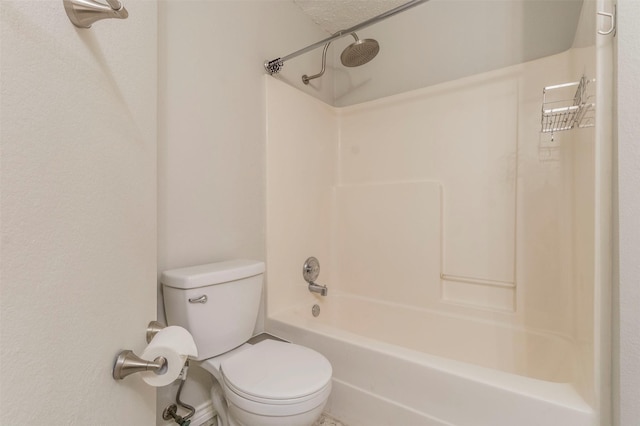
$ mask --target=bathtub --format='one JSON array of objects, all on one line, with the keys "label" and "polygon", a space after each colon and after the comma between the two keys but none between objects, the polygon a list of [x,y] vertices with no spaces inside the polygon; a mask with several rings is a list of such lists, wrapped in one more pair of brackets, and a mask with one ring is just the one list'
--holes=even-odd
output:
[{"label": "bathtub", "polygon": [[575,386],[578,362],[572,342],[562,337],[439,313],[411,308],[334,292],[320,302],[322,310],[317,318],[311,314],[313,302],[267,317],[267,331],[316,350],[329,358],[334,370],[333,391],[325,411],[352,426],[417,426],[421,425],[488,426],[596,426],[596,416],[593,409],[580,395]]}]

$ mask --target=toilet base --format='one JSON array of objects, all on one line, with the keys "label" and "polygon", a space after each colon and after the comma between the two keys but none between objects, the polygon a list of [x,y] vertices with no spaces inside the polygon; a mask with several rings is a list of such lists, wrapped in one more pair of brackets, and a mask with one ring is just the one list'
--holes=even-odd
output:
[{"label": "toilet base", "polygon": [[228,414],[229,426],[311,426],[321,415],[327,401],[309,411],[289,416],[263,416],[248,412],[227,401],[228,403]]},{"label": "toilet base", "polygon": [[218,426],[311,426],[315,421],[319,419],[326,404],[331,387],[330,385],[324,390],[325,394],[322,403],[308,411],[288,416],[274,416],[260,415],[244,410],[226,398],[222,387],[214,376],[211,391],[211,397],[214,408],[218,414]]}]

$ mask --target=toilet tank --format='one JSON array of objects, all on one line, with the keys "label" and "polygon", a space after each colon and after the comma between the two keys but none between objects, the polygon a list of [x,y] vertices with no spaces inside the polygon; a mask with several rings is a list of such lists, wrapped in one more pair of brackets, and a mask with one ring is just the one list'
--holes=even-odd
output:
[{"label": "toilet tank", "polygon": [[168,325],[177,325],[185,328],[192,334],[198,349],[198,360],[210,358],[228,351],[244,343],[252,336],[259,310],[265,266],[263,262],[247,260],[234,260],[169,270],[162,273],[161,278],[166,316]]}]

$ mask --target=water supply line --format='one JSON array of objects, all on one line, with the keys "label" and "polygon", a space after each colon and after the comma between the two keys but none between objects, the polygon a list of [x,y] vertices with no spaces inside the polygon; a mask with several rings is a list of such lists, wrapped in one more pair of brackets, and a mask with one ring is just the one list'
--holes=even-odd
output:
[{"label": "water supply line", "polygon": [[[196,411],[194,407],[181,401],[180,397],[182,390],[187,378],[188,366],[189,362],[187,360],[180,374],[180,379],[181,381],[176,396],[176,404],[171,405],[164,410],[162,416],[164,420],[169,420],[173,419],[179,426],[190,426],[191,420]],[[183,417],[177,414],[177,405],[185,409],[189,411],[187,415]]]},{"label": "water supply line", "polygon": [[428,0],[412,0],[408,2],[356,25],[347,29],[338,31],[329,37],[283,57],[264,62],[265,70],[272,75],[278,73],[282,68],[287,60],[291,59],[308,52],[319,47],[327,44],[337,39],[347,36],[360,30],[411,8],[427,2]]}]

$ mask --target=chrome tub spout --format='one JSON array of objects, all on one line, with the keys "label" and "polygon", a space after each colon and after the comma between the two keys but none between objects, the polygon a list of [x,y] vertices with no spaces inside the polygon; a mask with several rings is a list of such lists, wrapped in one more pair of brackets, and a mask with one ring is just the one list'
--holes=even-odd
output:
[{"label": "chrome tub spout", "polygon": [[312,282],[308,284],[308,287],[309,291],[313,293],[317,293],[321,295],[322,296],[327,296],[328,292],[328,288],[326,286],[317,284]]}]

